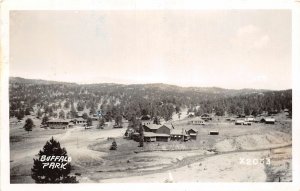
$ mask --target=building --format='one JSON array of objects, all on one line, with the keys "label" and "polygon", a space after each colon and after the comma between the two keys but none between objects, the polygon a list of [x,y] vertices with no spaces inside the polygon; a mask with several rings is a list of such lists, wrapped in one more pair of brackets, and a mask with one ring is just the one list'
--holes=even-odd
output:
[{"label": "building", "polygon": [[188,117],[191,118],[195,116],[195,112],[188,112]]},{"label": "building", "polygon": [[244,121],[242,120],[236,120],[235,123],[235,125],[243,125]]},{"label": "building", "polygon": [[197,140],[198,132],[198,130],[192,128],[188,130],[187,133],[190,137],[191,140]]},{"label": "building", "polygon": [[219,135],[219,131],[211,131],[210,130],[209,135]]},{"label": "building", "polygon": [[275,119],[273,118],[265,118],[265,124],[275,124]]},{"label": "building", "polygon": [[188,124],[193,125],[205,125],[205,121],[201,118],[203,117],[199,118],[201,117],[197,117],[193,119],[191,119],[188,123]]},{"label": "building", "polygon": [[59,119],[55,119],[47,121],[47,126],[52,129],[65,129],[70,128],[74,126],[74,123],[73,122],[69,120]]},{"label": "building", "polygon": [[189,136],[184,129],[172,129],[170,134],[170,138],[171,140],[175,140],[179,141],[180,140],[185,141],[189,140]]},{"label": "building", "polygon": [[170,135],[166,134],[159,133],[145,132],[144,133],[144,141],[147,142],[156,142],[154,141],[162,142],[166,142],[170,141]]},{"label": "building", "polygon": [[86,126],[87,124],[87,120],[80,117],[81,118],[76,118],[71,120],[75,125]]},{"label": "building", "polygon": [[205,121],[213,120],[212,119],[212,118],[209,114],[205,113],[206,114],[201,115],[201,119]]},{"label": "building", "polygon": [[245,121],[248,122],[254,122],[255,120],[256,119],[252,116],[249,116],[245,118]]}]

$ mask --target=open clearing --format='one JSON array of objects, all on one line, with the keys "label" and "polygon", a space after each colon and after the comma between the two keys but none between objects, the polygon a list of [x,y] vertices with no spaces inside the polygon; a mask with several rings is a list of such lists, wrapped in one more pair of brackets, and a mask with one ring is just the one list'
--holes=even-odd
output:
[{"label": "open clearing", "polygon": [[[204,126],[192,126],[199,131],[198,140],[185,142],[172,141],[165,143],[161,142],[145,143],[144,148],[138,147],[138,143],[132,140],[127,140],[123,138],[126,128],[113,130],[110,126],[106,129],[98,129],[94,127],[86,130],[82,127],[75,127],[71,129],[45,129],[39,128],[40,120],[34,119],[35,127],[32,132],[28,133],[23,129],[25,119],[18,123],[10,124],[10,159],[11,183],[34,183],[30,175],[33,159],[52,136],[57,140],[67,149],[68,155],[72,157],[72,174],[76,174],[80,183],[89,182],[191,182],[220,181],[249,182],[280,181],[291,181],[292,164],[291,145],[292,141],[291,128],[291,120],[281,119],[274,125],[268,125],[259,123],[248,126],[237,126],[222,119],[217,119]],[[255,159],[271,158],[271,165],[261,164],[241,164],[240,158]],[[185,119],[173,123],[176,128],[187,128]],[[116,139],[118,148],[115,152],[109,150],[112,140],[108,137]],[[208,135],[210,130],[218,130],[221,134],[217,136]]]}]

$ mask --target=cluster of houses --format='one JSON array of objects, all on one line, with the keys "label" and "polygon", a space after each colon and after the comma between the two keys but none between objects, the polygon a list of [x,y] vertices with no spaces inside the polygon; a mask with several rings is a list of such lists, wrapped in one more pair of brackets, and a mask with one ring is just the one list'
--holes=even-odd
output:
[{"label": "cluster of houses", "polygon": [[[205,122],[212,120],[212,116],[210,114],[206,113],[200,116],[196,117],[199,121],[200,119]],[[196,116],[194,112],[189,112],[188,115],[189,118],[194,118]]]},{"label": "cluster of houses", "polygon": [[[160,125],[155,124],[149,123],[151,124],[145,124],[144,122],[143,126],[144,130],[143,137],[144,135],[144,141],[147,142],[154,142],[158,141],[162,142],[175,141],[181,141],[196,140],[198,135],[198,131],[196,129],[192,128],[188,129],[189,130],[183,129],[175,129],[173,125],[166,125],[168,124]],[[131,132],[127,134],[127,137],[131,138],[134,140],[139,141],[140,139],[140,133],[138,132],[131,131]]]},{"label": "cluster of houses", "polygon": [[76,125],[77,126],[81,126],[86,127],[87,125],[87,120],[80,117],[79,118],[69,119],[52,119],[46,122],[47,126],[48,127],[52,129],[64,129],[71,128]]},{"label": "cluster of houses", "polygon": [[253,123],[260,123],[271,124],[275,124],[275,120],[276,121],[273,117],[266,117],[256,118],[253,116],[250,116],[246,117],[242,119],[238,118],[239,119],[228,119],[230,120],[226,119],[229,121],[235,121],[235,125],[251,125]]}]

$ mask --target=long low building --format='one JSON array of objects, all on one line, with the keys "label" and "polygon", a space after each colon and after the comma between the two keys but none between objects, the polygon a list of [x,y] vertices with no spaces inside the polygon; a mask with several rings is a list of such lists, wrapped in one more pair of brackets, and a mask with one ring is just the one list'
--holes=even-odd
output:
[{"label": "long low building", "polygon": [[69,128],[74,126],[74,124],[71,120],[59,119],[55,119],[47,121],[47,126],[53,129],[64,129]]},{"label": "long low building", "polygon": [[155,142],[157,141],[166,142],[170,141],[170,135],[166,134],[159,133],[145,132],[144,133],[144,141],[147,142]]}]

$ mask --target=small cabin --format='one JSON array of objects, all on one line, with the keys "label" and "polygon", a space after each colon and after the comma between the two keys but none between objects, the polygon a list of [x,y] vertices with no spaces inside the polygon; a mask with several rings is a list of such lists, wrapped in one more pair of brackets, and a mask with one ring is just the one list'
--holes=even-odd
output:
[{"label": "small cabin", "polygon": [[192,128],[188,130],[187,133],[190,137],[191,140],[197,140],[198,132],[199,131],[194,129]]},{"label": "small cabin", "polygon": [[236,120],[235,123],[235,125],[243,125],[244,121],[242,120]]},{"label": "small cabin", "polygon": [[275,124],[275,119],[273,118],[266,118],[265,120],[265,124]]},{"label": "small cabin", "polygon": [[205,121],[201,118],[199,117],[195,117],[197,118],[192,119],[187,123],[190,125],[205,125]]},{"label": "small cabin", "polygon": [[209,135],[219,135],[219,131],[211,131],[210,130]]},{"label": "small cabin", "polygon": [[201,119],[207,122],[207,121],[212,120],[212,118],[209,114],[205,113],[206,114],[201,115]]}]

